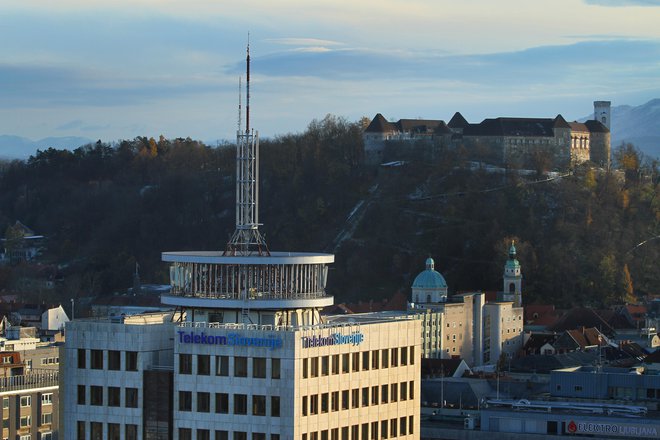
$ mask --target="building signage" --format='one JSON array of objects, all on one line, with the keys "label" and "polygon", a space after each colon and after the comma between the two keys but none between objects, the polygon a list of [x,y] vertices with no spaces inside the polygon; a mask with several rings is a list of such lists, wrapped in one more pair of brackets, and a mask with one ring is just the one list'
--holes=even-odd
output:
[{"label": "building signage", "polygon": [[328,336],[309,336],[311,337],[303,336],[302,339],[302,344],[303,348],[318,347],[349,344],[356,346],[360,344],[364,341],[364,334],[360,332],[356,332],[346,335],[339,333],[335,333]]},{"label": "building signage", "polygon": [[237,333],[230,333],[226,335],[209,335],[204,332],[186,331],[177,331],[179,338],[179,343],[192,344],[235,346],[248,346],[269,348],[270,350],[282,348],[283,344],[283,339],[270,334],[266,337],[247,337]]},{"label": "building signage", "polygon": [[568,433],[572,434],[599,435],[620,436],[646,438],[658,438],[658,427],[653,425],[631,424],[612,423],[602,422],[579,422],[571,421],[566,425]]}]

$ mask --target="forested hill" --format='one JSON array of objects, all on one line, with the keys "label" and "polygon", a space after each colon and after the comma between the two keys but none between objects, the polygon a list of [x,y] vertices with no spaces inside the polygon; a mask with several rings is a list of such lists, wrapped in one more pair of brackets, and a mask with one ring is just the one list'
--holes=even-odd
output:
[{"label": "forested hill", "polygon": [[[545,181],[546,177],[524,176],[512,170],[505,173],[471,166],[467,152],[436,149],[431,157],[423,147],[409,151],[403,166],[371,168],[364,165],[360,125],[331,116],[312,122],[306,131],[261,142],[260,220],[271,250],[336,251],[336,261],[329,276],[329,290],[338,301],[389,297],[399,289],[408,295],[410,285],[429,255],[435,258],[437,270],[444,274],[452,291],[501,289],[503,266],[511,239],[515,239],[524,277],[523,288],[526,301],[597,305],[634,300],[636,295],[660,294],[660,230],[660,190],[655,163],[645,175],[632,147],[617,154],[626,169],[627,179],[620,173],[601,173],[585,168],[567,176]],[[211,148],[189,139],[138,138],[113,145],[91,144],[73,151],[43,150],[25,162],[6,164],[0,176],[0,230],[6,231],[17,219],[48,238],[46,254],[41,259],[59,265],[58,295],[65,297],[114,292],[130,286],[136,261],[143,281],[166,283],[168,266],[159,260],[162,250],[222,250],[234,227],[234,195],[235,149],[230,145]],[[17,278],[26,268],[7,267],[0,269],[0,292],[21,290]]]}]

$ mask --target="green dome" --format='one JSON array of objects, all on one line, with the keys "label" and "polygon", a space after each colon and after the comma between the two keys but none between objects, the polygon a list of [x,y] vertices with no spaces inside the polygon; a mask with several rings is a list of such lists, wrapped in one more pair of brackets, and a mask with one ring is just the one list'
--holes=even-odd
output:
[{"label": "green dome", "polygon": [[414,281],[412,287],[414,289],[446,289],[447,285],[443,276],[438,272],[434,270],[434,261],[431,257],[426,260],[426,269],[417,276]]}]

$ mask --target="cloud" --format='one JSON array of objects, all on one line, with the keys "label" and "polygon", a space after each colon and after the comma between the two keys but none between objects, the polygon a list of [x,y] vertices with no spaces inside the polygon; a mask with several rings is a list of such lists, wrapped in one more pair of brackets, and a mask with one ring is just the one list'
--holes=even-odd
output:
[{"label": "cloud", "polygon": [[293,46],[338,46],[344,44],[337,41],[321,39],[311,38],[270,38],[263,41],[277,44]]},{"label": "cloud", "polygon": [[660,6],[660,0],[583,0],[588,4],[600,6],[613,7],[643,6]]}]

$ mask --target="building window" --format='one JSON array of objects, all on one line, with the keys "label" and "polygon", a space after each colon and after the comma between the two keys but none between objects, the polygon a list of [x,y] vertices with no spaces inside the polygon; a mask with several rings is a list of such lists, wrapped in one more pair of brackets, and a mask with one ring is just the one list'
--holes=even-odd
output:
[{"label": "building window", "polygon": [[197,374],[199,375],[203,375],[207,376],[210,375],[210,355],[198,355],[197,358]]},{"label": "building window", "polygon": [[318,375],[318,359],[317,357],[314,357],[310,358],[310,377],[314,378],[319,376]]},{"label": "building window", "polygon": [[389,385],[385,384],[381,386],[381,403],[385,403],[384,404],[388,403],[389,393],[388,394],[389,389]]},{"label": "building window", "polygon": [[77,388],[77,403],[80,405],[84,405],[86,402],[86,390],[85,385],[78,385]]},{"label": "building window", "polygon": [[3,404],[3,409],[8,409],[9,407],[9,397],[3,397],[2,406]]},{"label": "building window", "polygon": [[41,416],[41,425],[47,425],[52,424],[52,413],[42,413]]},{"label": "building window", "polygon": [[208,392],[198,392],[197,395],[197,411],[200,412],[210,412],[210,393]]},{"label": "building window", "polygon": [[266,416],[266,396],[260,395],[252,395],[252,414],[256,416]]},{"label": "building window", "polygon": [[179,354],[179,374],[185,374],[189,375],[192,374],[192,355],[190,354]]},{"label": "building window", "polygon": [[247,377],[247,357],[238,356],[234,358],[234,376],[237,377]]},{"label": "building window", "polygon": [[125,388],[125,406],[129,408],[137,408],[138,406],[138,389],[136,388]]},{"label": "building window", "polygon": [[339,393],[340,392],[336,391],[331,393],[331,411],[338,411],[339,409]]},{"label": "building window", "polygon": [[398,365],[398,348],[392,348],[391,351],[391,367],[397,367]]},{"label": "building window", "polygon": [[390,420],[390,437],[397,437],[398,432],[397,425],[397,420],[398,419],[394,418]]},{"label": "building window", "polygon": [[382,420],[381,423],[380,429],[381,435],[381,439],[387,439],[388,437],[388,420]]},{"label": "building window", "polygon": [[245,432],[235,431],[233,435],[233,440],[247,440],[247,433]]},{"label": "building window", "polygon": [[408,364],[408,347],[402,347],[400,351],[400,362],[402,366],[404,366]]},{"label": "building window", "polygon": [[332,366],[331,364],[332,370],[332,374],[335,375],[339,374],[339,355],[337,354],[332,356]]},{"label": "building window", "polygon": [[108,353],[108,369],[111,370],[120,370],[121,366],[120,355],[120,351],[113,350],[109,350]]},{"label": "building window", "polygon": [[245,415],[247,414],[247,395],[243,394],[234,394],[234,414]]},{"label": "building window", "polygon": [[399,422],[399,430],[400,436],[404,436],[407,435],[407,418],[405,417],[400,417]]},{"label": "building window", "polygon": [[138,436],[137,435],[137,428],[138,426],[134,424],[126,424],[125,427],[125,440],[137,440]]},{"label": "building window", "polygon": [[253,376],[251,377],[258,378],[266,378],[266,358],[256,357],[257,358],[253,358]]},{"label": "building window", "polygon": [[30,427],[31,425],[31,416],[27,415],[29,416],[21,416],[20,419],[20,428]]},{"label": "building window", "polygon": [[399,394],[399,386],[396,384],[394,383],[390,385],[390,399],[392,402],[396,402],[398,400]]},{"label": "building window", "polygon": [[324,376],[328,376],[329,374],[329,356],[324,356],[322,357],[321,358],[321,375]]},{"label": "building window", "polygon": [[321,413],[328,413],[329,409],[329,393],[322,393],[321,398]]},{"label": "building window", "polygon": [[219,376],[228,376],[229,374],[229,358],[230,357],[221,355],[222,356],[216,356],[216,375]]},{"label": "building window", "polygon": [[134,351],[126,351],[125,354],[125,359],[126,363],[125,367],[126,371],[137,371],[138,369],[138,352]]},{"label": "building window", "polygon": [[216,430],[215,433],[215,440],[229,440],[229,435],[228,431],[220,430]]},{"label": "building window", "polygon": [[[415,361],[415,348],[414,346],[410,346],[410,364],[413,365],[414,365]],[[462,334],[461,337],[462,339]]]},{"label": "building window", "polygon": [[215,393],[215,412],[220,413],[227,414],[229,411],[229,401],[227,393]]},{"label": "building window", "polygon": [[190,391],[179,391],[179,411],[192,411],[192,392]]},{"label": "building window", "polygon": [[342,363],[341,372],[344,373],[349,373],[350,355],[347,353],[341,355]]},{"label": "building window", "polygon": [[104,425],[100,422],[91,422],[90,425],[91,436],[91,440],[102,440],[103,433],[102,431],[102,427]]},{"label": "building window", "polygon": [[318,395],[315,394],[310,396],[310,415],[314,415],[318,414],[318,409],[319,411],[318,404]]},{"label": "building window", "polygon": [[374,369],[378,369],[379,367],[379,362],[380,364],[379,357],[380,351],[378,350],[373,350],[371,356],[372,364],[371,368]]},{"label": "building window", "polygon": [[121,388],[117,387],[108,387],[108,406],[115,407],[119,407],[120,405],[120,394]]},{"label": "building window", "polygon": [[400,385],[400,400],[403,401],[407,400],[407,382],[401,382]]},{"label": "building window", "polygon": [[94,385],[90,386],[90,404],[92,405],[99,406],[103,405],[103,387],[99,386],[92,386]]},{"label": "building window", "polygon": [[196,440],[210,440],[210,431],[206,429],[197,429],[197,433]]},{"label": "building window", "polygon": [[271,416],[274,417],[280,417],[280,397],[278,396],[271,396]]},{"label": "building window", "polygon": [[20,399],[20,406],[23,407],[27,407],[31,406],[31,396],[21,396]]},{"label": "building window", "polygon": [[270,440],[280,440],[280,435],[278,434],[271,434],[270,436]]},{"label": "building window", "polygon": [[84,349],[78,349],[77,352],[77,360],[78,368],[81,369],[85,369],[86,367],[86,350]]},{"label": "building window", "polygon": [[41,395],[41,402],[42,406],[45,405],[51,405],[53,400],[53,394],[51,393],[45,393]]},{"label": "building window", "polygon": [[115,423],[108,423],[107,426],[107,436],[108,440],[119,440],[120,438],[120,425]]},{"label": "building window", "polygon": [[369,351],[366,351],[362,352],[362,370],[364,371],[369,370]]},{"label": "building window", "polygon": [[377,385],[371,387],[371,405],[378,405],[379,403],[379,388]]},{"label": "building window", "polygon": [[101,350],[96,350],[94,349],[90,351],[90,368],[93,369],[103,369],[103,351]]},{"label": "building window", "polygon": [[381,350],[381,364],[382,368],[388,368],[389,366],[389,351],[388,349],[385,349]]},{"label": "building window", "polygon": [[346,410],[350,408],[349,395],[349,390],[342,390],[341,395],[341,408],[342,410]]},{"label": "building window", "polygon": [[272,379],[280,379],[281,371],[280,373],[281,366],[281,362],[279,358],[272,358],[271,361],[271,375]]},{"label": "building window", "polygon": [[352,353],[352,371],[355,372],[359,371],[359,353]]},{"label": "building window", "polygon": [[53,440],[52,433],[50,432],[42,432],[40,435],[40,440]]},{"label": "building window", "polygon": [[308,414],[308,396],[303,396],[302,399],[302,405],[301,403],[302,409],[302,414],[303,416],[307,416]]},{"label": "building window", "polygon": [[360,390],[356,388],[356,389],[351,390],[351,407],[354,409],[359,407],[359,404]]},{"label": "building window", "polygon": [[574,386],[574,390],[579,392],[580,391],[584,390],[583,389],[583,387],[579,385],[575,385],[577,386]]},{"label": "building window", "polygon": [[363,387],[362,390],[362,407],[365,407],[369,405],[369,387]]},{"label": "building window", "polygon": [[409,390],[408,389],[409,397],[410,399],[414,399],[414,381],[410,381],[408,386]]},{"label": "building window", "polygon": [[179,440],[192,440],[192,430],[189,428],[179,428]]},{"label": "building window", "polygon": [[77,421],[77,440],[86,440],[85,423],[84,421]]},{"label": "building window", "polygon": [[308,365],[309,361],[307,358],[303,358],[302,361],[302,372],[303,378],[308,378]]}]

